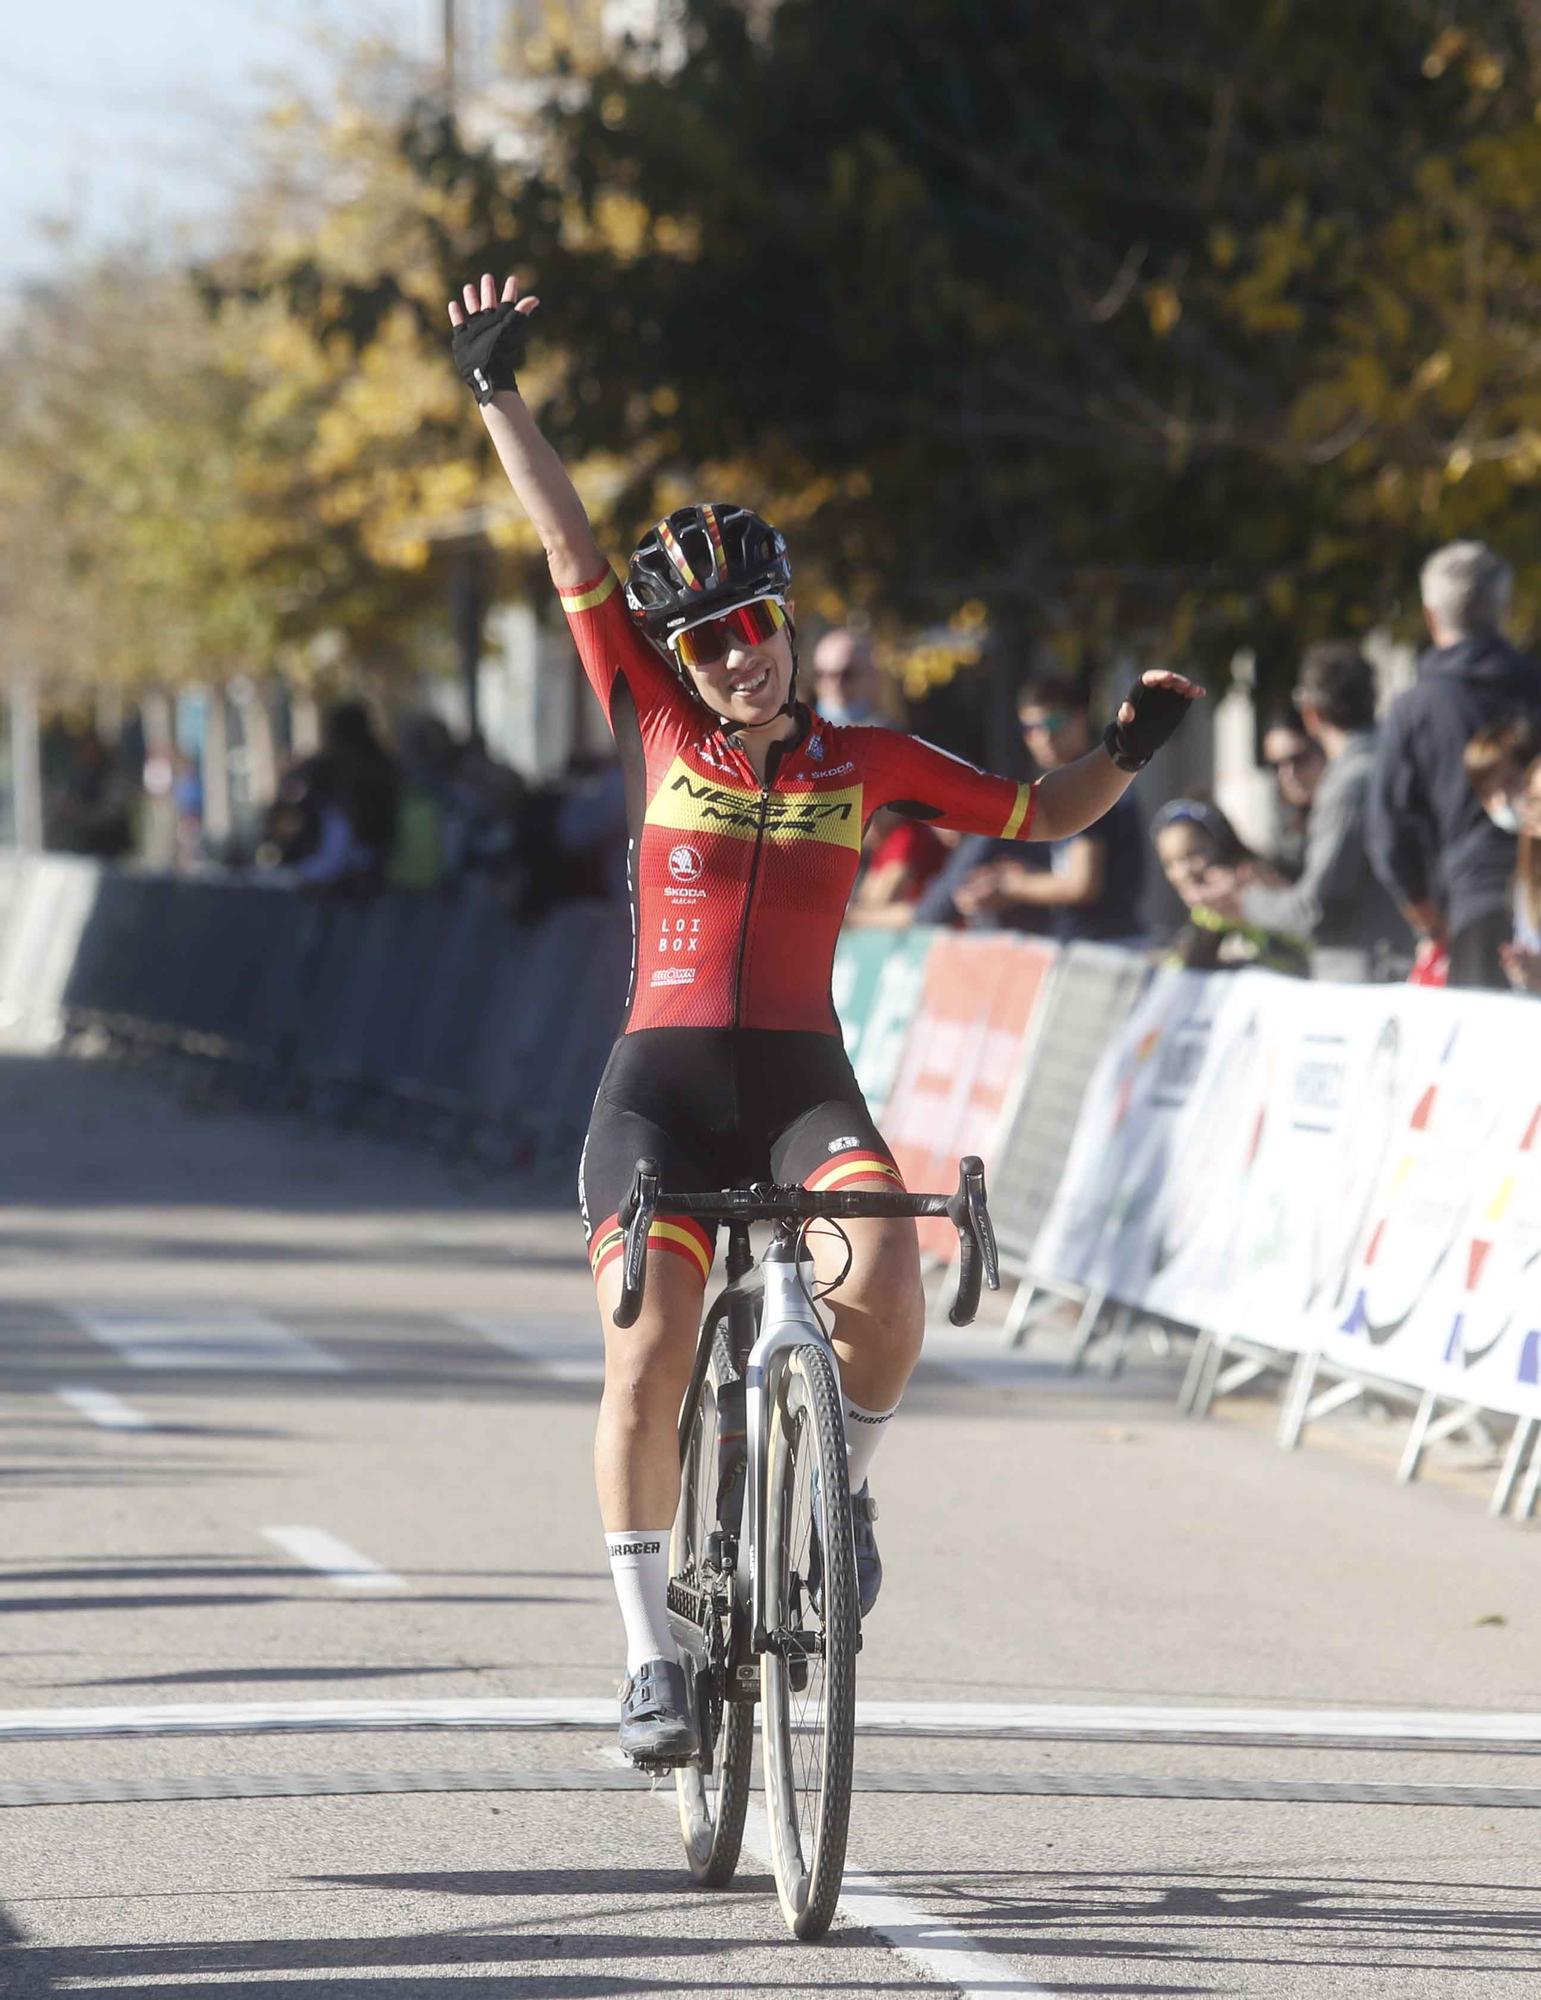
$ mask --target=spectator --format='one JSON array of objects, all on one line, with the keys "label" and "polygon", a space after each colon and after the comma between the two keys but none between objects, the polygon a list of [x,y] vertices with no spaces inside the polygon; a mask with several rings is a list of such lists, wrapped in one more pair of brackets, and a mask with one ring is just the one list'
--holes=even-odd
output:
[{"label": "spectator", "polygon": [[134,839],[131,805],[136,788],[121,758],[106,745],[93,727],[56,723],[45,732],[42,746],[44,835],[46,846],[57,851],[106,859],[119,859],[132,850]]},{"label": "spectator", "polygon": [[834,725],[867,724],[889,727],[889,722],[878,703],[879,679],[870,644],[863,635],[842,626],[827,631],[816,644],[813,656],[815,703],[820,716]]},{"label": "spectator", "polygon": [[1267,926],[1247,922],[1242,899],[1259,866],[1220,809],[1206,802],[1180,798],[1160,808],[1151,824],[1156,850],[1166,877],[1189,911],[1189,919],[1169,945],[1164,962],[1194,970],[1229,970],[1258,966],[1296,976],[1309,977],[1309,956],[1299,939]]},{"label": "spectator", "polygon": [[1290,881],[1298,877],[1304,864],[1307,819],[1326,765],[1321,746],[1311,734],[1294,702],[1276,710],[1262,732],[1262,760],[1274,776],[1281,807],[1282,829],[1270,859]]},{"label": "spectator", "polygon": [[1420,683],[1393,703],[1382,725],[1369,796],[1368,838],[1371,862],[1419,935],[1448,944],[1451,987],[1505,988],[1507,982],[1500,955],[1510,933],[1510,886],[1516,865],[1516,840],[1488,818],[1467,776],[1462,760],[1465,747],[1478,732],[1517,713],[1541,719],[1541,672],[1500,635],[1512,585],[1510,567],[1481,542],[1457,542],[1437,550],[1424,565],[1421,581],[1423,607],[1433,646],[1420,663]]},{"label": "spectator", "polygon": [[375,736],[363,704],[344,701],[329,711],[323,725],[323,750],[287,772],[268,814],[258,860],[291,869],[296,879],[309,886],[367,892],[379,888],[396,833],[400,787],[394,764]]},{"label": "spectator", "polygon": [[[1017,909],[1049,916],[1048,933],[1062,941],[1089,940],[1143,944],[1139,910],[1144,881],[1145,851],[1135,799],[1127,791],[1100,820],[1077,836],[1047,844],[1049,867],[1037,869],[1017,856],[1000,855],[975,869],[953,892],[953,903],[964,917]],[[1019,719],[1029,751],[1041,771],[1052,770],[1088,754],[1095,742],[1087,697],[1067,677],[1047,676],[1026,683],[1018,696]]]},{"label": "spectator", "polygon": [[555,864],[553,880],[563,896],[624,902],[629,894],[625,777],[619,758],[574,755],[570,760],[551,824],[551,853],[547,865]]},{"label": "spectator", "polygon": [[1478,733],[1467,747],[1463,762],[1485,811],[1496,826],[1519,839],[1513,898],[1513,930],[1511,939],[1499,949],[1505,976],[1516,989],[1541,994],[1541,729],[1523,716]]},{"label": "spectator", "polygon": [[457,795],[453,776],[457,753],[454,739],[442,719],[428,712],[406,717],[398,734],[401,763],[401,782],[395,831],[386,870],[389,886],[409,891],[432,891],[457,872],[463,859],[467,815],[463,801]]},{"label": "spectator", "polygon": [[1306,815],[1303,863],[1298,881],[1286,888],[1253,883],[1241,892],[1241,910],[1248,924],[1296,936],[1310,945],[1313,974],[1319,978],[1362,982],[1385,972],[1391,960],[1410,961],[1412,939],[1396,905],[1371,868],[1365,846],[1364,821],[1375,752],[1375,674],[1369,662],[1352,642],[1324,642],[1306,651],[1294,697],[1304,729],[1321,754],[1321,774]]},{"label": "spectator", "polygon": [[948,860],[949,847],[937,830],[923,823],[883,811],[875,815],[871,836],[871,854],[848,910],[846,921],[859,928],[901,929],[915,920],[920,897]]}]

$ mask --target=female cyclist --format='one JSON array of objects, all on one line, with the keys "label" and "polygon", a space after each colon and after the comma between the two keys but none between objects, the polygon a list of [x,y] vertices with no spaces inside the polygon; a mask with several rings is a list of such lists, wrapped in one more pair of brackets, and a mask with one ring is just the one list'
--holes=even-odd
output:
[{"label": "female cyclist", "polygon": [[[1174,673],[1146,673],[1095,751],[1029,785],[990,775],[896,730],[825,723],[798,700],[790,563],[783,539],[751,510],[721,503],[680,508],[656,525],[631,557],[624,589],[599,549],[573,484],[518,393],[514,371],[534,299],[485,275],[449,305],[455,365],[472,390],[517,498],[537,530],[588,677],[610,723],[627,780],[635,953],[626,1020],[599,1087],[580,1171],[580,1196],[604,1330],[605,1378],[595,1448],[598,1495],[627,1640],[621,1747],[653,1765],[689,1759],[695,1735],[666,1611],[669,1538],[680,1488],[675,1425],[690,1369],[713,1246],[709,1232],[684,1219],[655,1222],[645,1310],[629,1330],[612,1323],[621,1280],[619,1209],[641,1155],[658,1160],[665,1189],[771,1179],[817,1188],[892,1189],[900,1175],[860,1096],[829,997],[833,954],[866,823],[877,810],[992,837],[1066,839],[1105,814],[1202,691]],[[916,1236],[909,1221],[850,1221],[850,1269],[829,1300],[845,1398],[862,1611],[870,1611],[881,1577],[866,1475],[921,1349],[924,1315]]]}]

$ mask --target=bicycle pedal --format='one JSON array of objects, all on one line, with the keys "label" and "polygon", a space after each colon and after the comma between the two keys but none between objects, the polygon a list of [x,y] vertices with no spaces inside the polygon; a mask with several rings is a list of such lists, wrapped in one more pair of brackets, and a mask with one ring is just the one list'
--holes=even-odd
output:
[{"label": "bicycle pedal", "polygon": [[696,1760],[693,1756],[688,1758],[669,1760],[634,1758],[630,1759],[632,1767],[640,1773],[656,1781],[661,1778],[671,1777],[677,1770],[685,1768]]}]

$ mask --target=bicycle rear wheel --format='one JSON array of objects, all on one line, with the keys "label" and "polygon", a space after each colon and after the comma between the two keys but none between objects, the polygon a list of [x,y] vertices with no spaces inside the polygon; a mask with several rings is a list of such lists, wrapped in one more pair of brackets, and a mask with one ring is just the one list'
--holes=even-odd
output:
[{"label": "bicycle rear wheel", "polygon": [[[771,1645],[762,1659],[766,1793],[778,1894],[786,1921],[799,1938],[823,1936],[836,1912],[845,1863],[854,1750],[855,1664],[860,1625],[842,1405],[832,1359],[821,1345],[812,1342],[786,1351],[771,1388],[766,1525],[766,1613]],[[818,1577],[813,1579],[814,1537],[818,1538]]]},{"label": "bicycle rear wheel", "polygon": [[[671,1549],[670,1606],[701,1631],[715,1681],[697,1708],[703,1730],[716,1738],[702,1743],[703,1757],[676,1769],[675,1780],[681,1829],[692,1877],[702,1886],[722,1887],[732,1880],[739,1859],[750,1786],[754,1717],[752,1703],[722,1700],[731,1621],[732,1577],[720,1564],[719,1479],[723,1461],[719,1432],[724,1398],[738,1382],[725,1332],[720,1327],[714,1335],[711,1356],[682,1458],[681,1498]],[[711,1777],[703,1767],[710,1750]]]}]

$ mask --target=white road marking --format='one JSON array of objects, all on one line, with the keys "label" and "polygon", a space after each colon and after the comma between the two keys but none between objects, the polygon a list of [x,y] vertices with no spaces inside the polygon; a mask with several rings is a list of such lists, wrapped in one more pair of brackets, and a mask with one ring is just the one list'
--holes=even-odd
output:
[{"label": "white road marking", "polygon": [[[1051,2000],[1048,1991],[1019,1976],[1009,1957],[975,1950],[966,1936],[946,1921],[904,1900],[882,1877],[847,1866],[839,1906],[848,1920],[882,1938],[899,1956],[928,1978],[958,1990],[962,2000],[984,2000],[987,1995],[1018,1995],[1023,2000]],[[768,1869],[773,1863],[771,1833],[763,1808],[751,1803],[746,1816],[745,1842]]]},{"label": "white road marking", "polygon": [[554,1381],[602,1383],[604,1368],[602,1353],[596,1351],[596,1337],[586,1320],[572,1317],[536,1317],[494,1314],[455,1314],[457,1323]]},{"label": "white road marking", "polygon": [[[1136,1736],[1150,1740],[1206,1738],[1246,1741],[1262,1736],[1279,1743],[1328,1741],[1347,1745],[1391,1739],[1450,1749],[1489,1744],[1541,1744],[1541,1712],[1192,1708],[858,1701],[857,1729],[871,1736],[956,1738],[1020,1736],[1091,1740]],[[0,1739],[74,1736],[240,1734],[284,1731],[331,1732],[427,1729],[560,1730],[612,1729],[618,1713],[614,1697],[551,1697],[175,1704],[87,1708],[37,1708],[0,1711]],[[343,1549],[351,1565],[365,1566],[365,1559]]]},{"label": "white road marking", "polygon": [[342,1373],[348,1364],[280,1323],[251,1310],[212,1304],[148,1308],[95,1305],[63,1308],[89,1335],[115,1351],[123,1361],[134,1367],[172,1369],[241,1369],[266,1372]]},{"label": "white road marking", "polygon": [[[957,1990],[963,2000],[985,2000],[986,1995],[1015,1994],[1026,2000],[1051,2000],[1046,1990],[1018,1977],[1009,1957],[974,1950],[964,1934],[937,1917],[905,1901],[886,1880],[850,1865],[846,1867],[839,1906],[849,1921],[874,1933],[925,1976]],[[744,1846],[769,1870],[774,1868],[773,1842],[765,1809],[751,1801],[745,1815]],[[612,1745],[603,1754],[602,1762],[630,1768],[629,1758]],[[660,1782],[656,1795],[673,1810],[677,1799],[672,1785]]]},{"label": "white road marking", "polygon": [[112,1393],[85,1386],[66,1386],[58,1386],[53,1392],[56,1398],[101,1428],[116,1430],[143,1430],[153,1428],[152,1420],[142,1412]]},{"label": "white road marking", "polygon": [[355,1550],[327,1531],[305,1526],[263,1528],[264,1536],[308,1566],[326,1575],[342,1589],[391,1591],[406,1589],[404,1580]]}]

